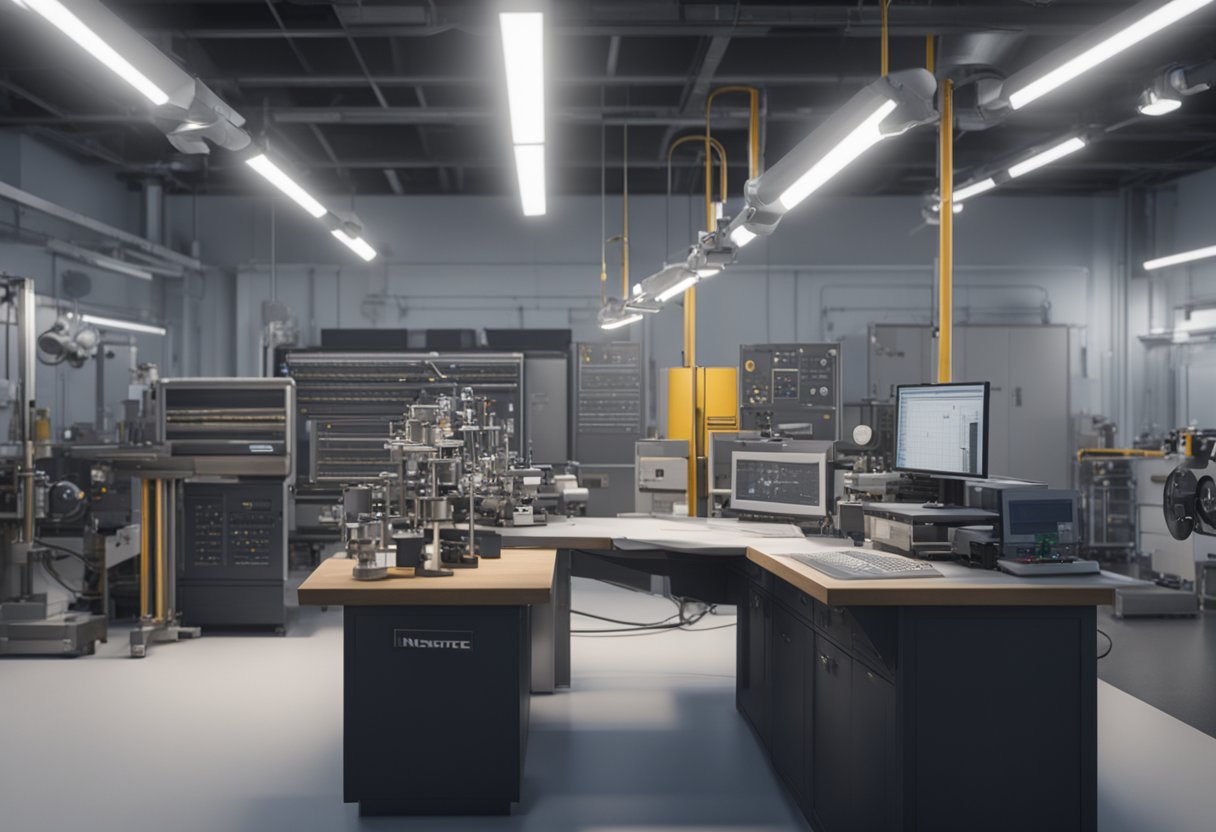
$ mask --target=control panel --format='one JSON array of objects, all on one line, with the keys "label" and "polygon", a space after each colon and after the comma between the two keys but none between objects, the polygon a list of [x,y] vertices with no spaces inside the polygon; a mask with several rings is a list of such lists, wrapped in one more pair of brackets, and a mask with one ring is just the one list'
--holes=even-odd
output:
[{"label": "control panel", "polygon": [[815,440],[834,440],[839,438],[840,390],[840,344],[833,342],[826,343],[741,345],[740,350],[740,429],[782,433],[782,425],[800,425],[796,432],[801,435],[809,433]]},{"label": "control panel", "polygon": [[642,435],[642,367],[641,344],[634,342],[597,343],[576,344],[574,370],[574,417],[576,456],[580,461],[616,461],[621,455],[600,459],[597,454],[605,449],[604,443],[619,439],[623,454],[631,452],[634,441]]},{"label": "control panel", "polygon": [[203,578],[222,572],[232,576],[265,570],[281,571],[285,546],[281,487],[253,483],[227,484],[203,484],[187,483],[184,489],[184,576]]}]

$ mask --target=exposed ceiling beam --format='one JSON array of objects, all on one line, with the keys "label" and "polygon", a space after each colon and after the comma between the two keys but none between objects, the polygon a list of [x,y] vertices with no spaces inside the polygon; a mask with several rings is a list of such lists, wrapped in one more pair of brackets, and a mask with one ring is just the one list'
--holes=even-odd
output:
[{"label": "exposed ceiling beam", "polygon": [[[213,77],[204,79],[210,87],[236,86],[248,88],[359,88],[367,86],[369,79],[363,75],[265,75],[259,76]],[[803,74],[725,75],[716,77],[717,82],[723,84],[758,84],[764,86],[795,86],[865,84],[875,80],[875,74],[809,73]],[[680,87],[688,82],[687,74],[572,76],[558,74],[548,81],[563,86],[657,86]],[[460,86],[481,87],[486,83],[486,77],[475,75],[430,75],[403,74],[372,76],[370,80],[382,87],[418,87]]]},{"label": "exposed ceiling beam", "polygon": [[730,38],[725,36],[715,36],[709,40],[699,55],[699,66],[690,76],[689,81],[681,96],[679,109],[684,113],[701,112],[717,71],[723,60],[730,43]]}]

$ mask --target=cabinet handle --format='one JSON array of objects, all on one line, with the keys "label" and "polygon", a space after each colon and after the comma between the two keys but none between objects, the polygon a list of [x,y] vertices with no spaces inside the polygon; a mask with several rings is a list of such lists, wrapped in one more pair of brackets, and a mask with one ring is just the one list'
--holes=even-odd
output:
[{"label": "cabinet handle", "polygon": [[866,674],[867,680],[871,681],[875,681],[876,675],[871,671],[867,671]]},{"label": "cabinet handle", "polygon": [[833,671],[836,665],[834,658],[820,653],[819,660],[824,669],[830,672]]},{"label": "cabinet handle", "polygon": [[780,635],[783,641],[788,644],[791,643],[791,636],[787,633],[781,633]]}]

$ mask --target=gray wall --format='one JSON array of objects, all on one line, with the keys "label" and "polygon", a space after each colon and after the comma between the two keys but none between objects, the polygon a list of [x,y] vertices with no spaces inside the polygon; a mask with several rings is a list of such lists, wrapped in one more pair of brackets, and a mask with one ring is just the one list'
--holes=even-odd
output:
[{"label": "gray wall", "polygon": [[[548,217],[525,221],[512,199],[453,197],[329,198],[330,208],[356,211],[383,256],[371,265],[361,264],[293,204],[270,198],[169,198],[169,229],[175,239],[197,232],[202,257],[210,264],[236,271],[235,367],[240,374],[258,371],[262,302],[274,298],[294,309],[305,343],[315,343],[324,327],[570,327],[578,339],[604,338],[593,317],[599,304],[600,202],[596,197],[552,197]],[[752,243],[734,268],[702,285],[699,295],[699,364],[735,366],[739,343],[792,340],[845,339],[849,392],[860,396],[864,383],[865,327],[871,321],[928,322],[932,311],[937,229],[922,227],[918,198],[816,199],[788,218],[770,240]],[[1046,302],[1050,321],[1077,326],[1084,352],[1075,357],[1074,409],[1109,413],[1119,396],[1113,377],[1112,280],[1119,245],[1116,198],[1026,198],[992,195],[971,202],[956,222],[957,319],[965,322],[1040,320]],[[632,278],[643,278],[693,238],[700,201],[644,197],[631,200]],[[675,307],[621,333],[645,339],[655,368],[679,365],[681,353],[681,313]],[[619,249],[609,249],[609,295],[619,295]],[[608,200],[607,236],[620,232],[621,203],[616,197]]]}]

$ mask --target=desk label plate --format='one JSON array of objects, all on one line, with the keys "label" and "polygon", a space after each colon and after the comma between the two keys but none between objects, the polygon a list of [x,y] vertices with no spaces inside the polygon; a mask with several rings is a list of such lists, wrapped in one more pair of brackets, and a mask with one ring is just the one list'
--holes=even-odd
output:
[{"label": "desk label plate", "polygon": [[472,651],[474,647],[473,633],[469,631],[394,629],[394,646],[401,649],[420,650]]}]

